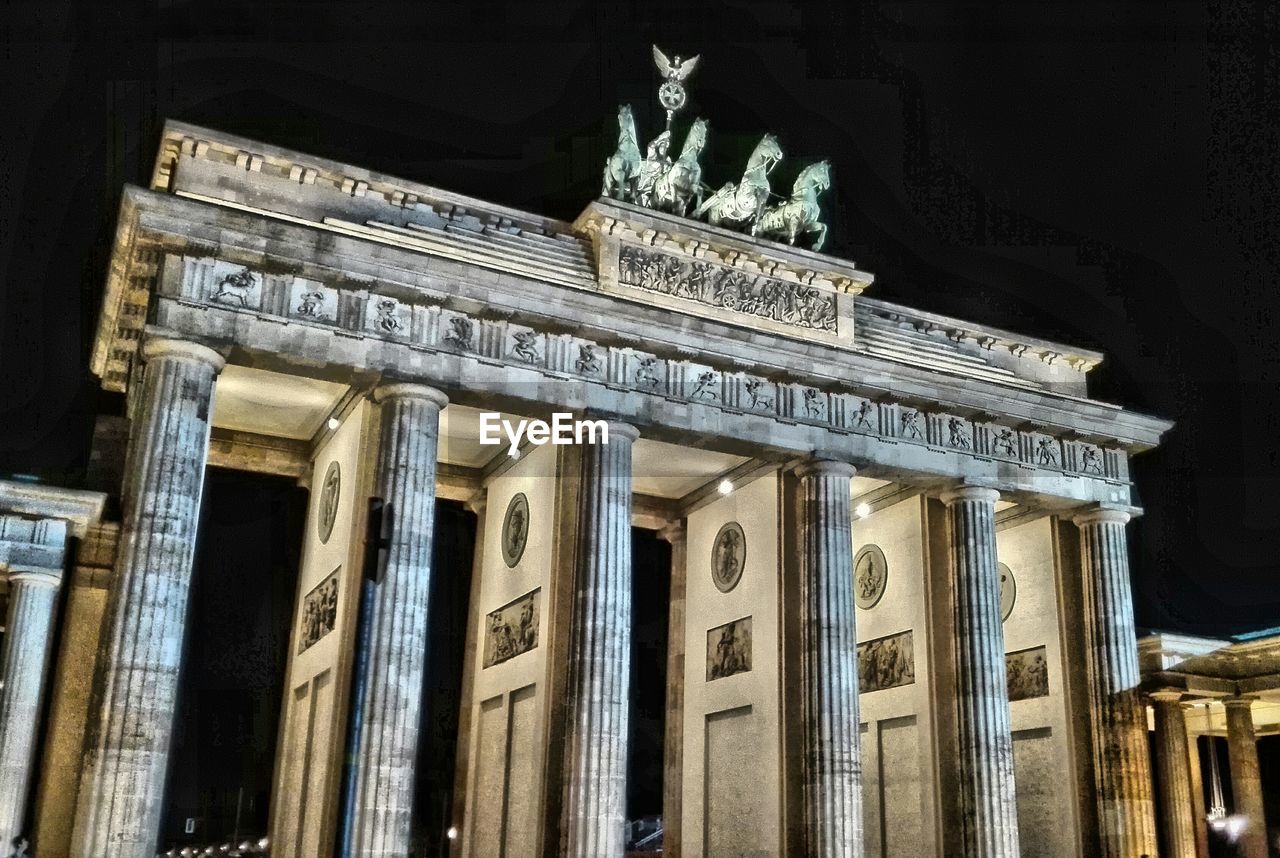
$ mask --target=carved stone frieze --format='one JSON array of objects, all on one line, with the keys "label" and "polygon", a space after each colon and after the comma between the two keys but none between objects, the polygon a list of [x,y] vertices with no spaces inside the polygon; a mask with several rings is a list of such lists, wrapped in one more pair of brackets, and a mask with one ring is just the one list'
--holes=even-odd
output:
[{"label": "carved stone frieze", "polygon": [[688,260],[624,243],[619,249],[618,282],[622,285],[744,314],[755,316],[794,327],[835,333],[837,327],[836,294],[810,286],[779,280],[761,275],[754,275],[706,261]]},{"label": "carved stone frieze", "polygon": [[408,302],[371,289],[333,286],[300,277],[259,272],[220,260],[180,258],[182,275],[172,297],[222,310],[278,317],[283,321],[335,327],[366,338],[406,341],[415,347],[473,354],[487,359],[702,405],[828,427],[836,431],[869,435],[953,453],[1009,460],[1030,468],[1121,482],[1130,480],[1125,451],[1079,440],[1060,438],[1045,431],[970,420],[938,408],[816,387],[800,377],[794,381],[765,378],[740,369],[720,368],[679,356],[663,356],[624,346],[607,345],[564,333],[547,332],[501,320],[480,318],[429,302]]}]

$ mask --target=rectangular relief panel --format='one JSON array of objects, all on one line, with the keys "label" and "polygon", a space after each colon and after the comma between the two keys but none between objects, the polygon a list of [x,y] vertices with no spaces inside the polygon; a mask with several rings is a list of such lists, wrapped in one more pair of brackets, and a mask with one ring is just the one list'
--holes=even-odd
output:
[{"label": "rectangular relief panel", "polygon": [[862,816],[864,855],[868,858],[880,858],[883,854],[883,818],[880,755],[881,751],[878,740],[879,722],[860,724],[860,762],[862,773]]},{"label": "rectangular relief panel", "polygon": [[1013,732],[1017,810],[1022,858],[1056,858],[1061,855],[1073,854],[1075,848],[1071,818],[1070,782],[1061,775],[1052,731],[1047,727]]},{"label": "rectangular relief panel", "polygon": [[500,855],[503,841],[503,820],[505,816],[505,786],[507,763],[507,732],[504,696],[500,695],[484,701],[480,704],[475,743],[475,762],[474,793],[471,799],[470,833],[468,854],[473,858],[495,858]]},{"label": "rectangular relief panel", "polygon": [[538,738],[538,715],[536,703],[536,685],[529,685],[510,694],[510,734],[507,772],[505,833],[503,858],[535,858],[537,851],[538,807],[538,773],[541,756],[541,748]]},{"label": "rectangular relief panel", "polygon": [[909,630],[861,643],[857,646],[860,693],[867,693],[915,683],[913,632]]},{"label": "rectangular relief panel", "polygon": [[760,724],[750,705],[706,715],[705,725],[704,796],[703,826],[704,858],[766,858],[767,852],[759,847],[764,834],[760,829],[766,816],[758,781],[759,762],[757,758]]},{"label": "rectangular relief panel", "polygon": [[540,589],[536,589],[487,614],[485,629],[484,668],[504,662],[536,648],[538,642]]},{"label": "rectangular relief panel", "polygon": [[914,858],[926,853],[922,824],[922,776],[917,724],[914,715],[882,721],[879,726],[879,780],[881,799],[883,854],[888,858]]},{"label": "rectangular relief panel", "polygon": [[706,647],[706,680],[710,681],[752,671],[752,617],[745,617],[714,628],[707,632]]},{"label": "rectangular relief panel", "polygon": [[341,567],[341,565],[305,595],[301,615],[301,626],[298,636],[298,654],[304,652],[332,631],[336,624]]},{"label": "rectangular relief panel", "polygon": [[299,858],[321,854],[322,837],[321,816],[330,785],[325,778],[314,775],[317,761],[322,760],[321,753],[337,744],[331,720],[325,716],[333,710],[334,702],[333,670],[326,669],[312,680],[312,703],[307,738],[307,757],[303,792],[307,795],[302,812],[302,830],[299,840]]},{"label": "rectangular relief panel", "polygon": [[1006,666],[1008,698],[1011,702],[1049,696],[1049,688],[1046,649],[1043,645],[1006,654]]}]

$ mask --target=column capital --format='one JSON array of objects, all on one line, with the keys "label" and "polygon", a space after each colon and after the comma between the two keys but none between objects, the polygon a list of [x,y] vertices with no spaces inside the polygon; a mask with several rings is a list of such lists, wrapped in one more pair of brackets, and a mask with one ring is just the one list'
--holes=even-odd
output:
[{"label": "column capital", "polygon": [[1149,692],[1147,696],[1154,702],[1163,703],[1180,703],[1184,695],[1182,691],[1171,689],[1162,689]]},{"label": "column capital", "polygon": [[1079,527],[1091,524],[1110,523],[1125,525],[1131,520],[1131,515],[1128,511],[1112,507],[1100,507],[1083,510],[1072,517],[1073,523]]},{"label": "column capital", "polygon": [[215,373],[221,372],[225,365],[225,360],[221,354],[209,347],[192,341],[164,336],[150,336],[143,342],[142,355],[144,361],[168,357],[200,362],[212,367]]},{"label": "column capital", "polygon": [[63,576],[63,570],[55,568],[27,567],[11,568],[7,577],[10,584],[22,584],[45,587],[56,589],[60,586]]},{"label": "column capital", "polygon": [[447,395],[436,388],[421,384],[406,382],[386,382],[377,386],[372,393],[372,398],[375,403],[380,403],[392,399],[414,398],[428,400],[441,410],[447,406],[449,400]]},{"label": "column capital", "polygon": [[614,412],[587,408],[575,411],[577,419],[603,422],[607,425],[610,438],[616,435],[632,442],[637,440],[642,436],[639,428],[632,424],[615,416]]},{"label": "column capital", "polygon": [[849,462],[836,458],[824,457],[820,456],[804,461],[795,468],[796,475],[801,478],[813,475],[822,475],[841,476],[852,478],[857,472],[856,466]]},{"label": "column capital", "polygon": [[1254,695],[1236,695],[1229,697],[1223,698],[1221,703],[1227,708],[1247,709],[1251,710],[1252,704],[1261,698]]},{"label": "column capital", "polygon": [[940,498],[945,505],[950,506],[963,501],[973,501],[988,502],[993,504],[999,500],[1001,494],[996,489],[988,487],[971,485],[962,485],[947,490],[941,493]]}]

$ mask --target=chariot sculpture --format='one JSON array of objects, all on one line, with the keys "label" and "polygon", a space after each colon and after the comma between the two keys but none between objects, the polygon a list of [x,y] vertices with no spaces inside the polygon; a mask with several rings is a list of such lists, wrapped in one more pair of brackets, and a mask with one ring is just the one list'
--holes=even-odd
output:
[{"label": "chariot sculpture", "polygon": [[697,66],[699,58],[668,57],[656,46],[652,46],[654,62],[663,79],[658,92],[659,101],[666,112],[666,128],[650,141],[642,158],[631,105],[619,106],[617,149],[606,160],[603,173],[602,196],[685,217],[704,218],[712,225],[794,245],[804,237],[814,251],[822,248],[827,232],[818,198],[831,184],[829,162],[822,161],[806,166],[795,180],[790,198],[783,199],[772,192],[769,175],[784,156],[775,136],[766,133],[752,152],[740,181],[726,183],[714,191],[703,182],[700,157],[708,142],[708,122],[703,118],[694,119],[684,137],[679,156],[672,161],[673,119],[688,101],[684,83]]}]

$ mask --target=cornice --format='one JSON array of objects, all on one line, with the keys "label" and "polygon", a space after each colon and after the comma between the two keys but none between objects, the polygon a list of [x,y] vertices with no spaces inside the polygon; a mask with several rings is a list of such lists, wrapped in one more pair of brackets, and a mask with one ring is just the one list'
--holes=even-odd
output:
[{"label": "cornice", "polygon": [[[143,269],[136,273],[130,264],[113,265],[113,283],[131,283],[133,295],[153,285],[157,260],[162,252],[221,253],[236,263],[261,266],[307,278],[324,278],[340,288],[393,295],[405,303],[421,301],[444,308],[458,308],[478,318],[499,317],[541,325],[546,330],[575,331],[574,323],[548,310],[551,303],[570,310],[578,329],[600,341],[643,343],[696,357],[725,369],[746,368],[766,378],[807,377],[814,384],[831,389],[846,387],[874,400],[895,399],[939,406],[976,421],[997,415],[1029,428],[1036,426],[1099,443],[1116,443],[1135,453],[1155,445],[1171,423],[1092,400],[897,364],[881,358],[757,332],[744,336],[741,329],[712,320],[676,318],[654,307],[618,306],[618,298],[586,290],[572,290],[507,275],[478,285],[467,266],[446,260],[427,260],[405,249],[371,245],[356,238],[326,234],[314,227],[264,222],[261,218],[131,187],[126,192],[125,209],[133,214],[146,239],[137,245],[137,229],[120,226],[131,238],[131,247],[117,246],[117,253],[136,259]],[[146,317],[146,305],[133,305],[105,346],[107,310],[95,352],[117,355],[121,368],[103,376],[105,387],[120,390],[126,385],[126,359]]]}]

